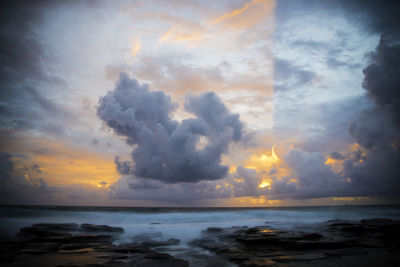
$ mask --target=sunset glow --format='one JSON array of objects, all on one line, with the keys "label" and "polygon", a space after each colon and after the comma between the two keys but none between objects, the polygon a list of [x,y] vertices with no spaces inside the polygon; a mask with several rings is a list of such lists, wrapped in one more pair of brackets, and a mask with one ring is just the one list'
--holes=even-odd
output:
[{"label": "sunset glow", "polygon": [[354,0],[314,1],[252,0],[216,1],[94,1],[19,1],[5,5],[0,34],[4,44],[2,48],[0,119],[0,162],[4,204],[85,204],[140,206],[262,206],[352,203],[397,203],[400,138],[397,73],[399,52],[396,20],[387,6]]}]

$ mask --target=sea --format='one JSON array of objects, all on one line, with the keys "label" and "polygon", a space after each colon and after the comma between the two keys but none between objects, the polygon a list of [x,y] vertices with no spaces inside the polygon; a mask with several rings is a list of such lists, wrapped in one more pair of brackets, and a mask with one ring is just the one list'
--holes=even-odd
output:
[{"label": "sea", "polygon": [[386,206],[346,206],[290,207],[242,208],[163,208],[113,207],[51,206],[0,206],[0,238],[6,238],[15,236],[21,227],[26,227],[36,223],[79,223],[102,224],[124,228],[124,232],[115,240],[115,244],[134,242],[134,237],[143,234],[156,234],[158,239],[166,240],[170,238],[177,238],[181,240],[179,246],[171,248],[168,252],[177,255],[175,252],[190,249],[189,243],[202,235],[202,231],[209,227],[256,226],[267,225],[273,228],[287,230],[296,230],[314,232],[321,224],[330,220],[344,220],[357,221],[370,218],[389,218],[395,220],[400,220],[400,206],[388,205]]},{"label": "sea", "polygon": [[330,220],[341,220],[356,221],[372,218],[387,218],[400,221],[400,206],[348,206],[292,207],[240,208],[131,208],[124,207],[40,206],[0,206],[0,240],[15,237],[21,227],[26,227],[38,223],[78,223],[103,224],[111,226],[116,226],[124,228],[124,233],[116,236],[114,243],[119,244],[137,242],[137,236],[147,236],[154,240],[167,240],[171,238],[177,238],[181,241],[178,245],[155,248],[158,252],[165,252],[188,261],[190,266],[203,267],[215,266],[226,267],[235,267],[236,265],[223,259],[208,251],[190,245],[190,242],[202,236],[203,231],[209,227],[256,226],[268,226],[272,228],[286,230],[296,230],[304,232],[318,232],[324,223]]}]

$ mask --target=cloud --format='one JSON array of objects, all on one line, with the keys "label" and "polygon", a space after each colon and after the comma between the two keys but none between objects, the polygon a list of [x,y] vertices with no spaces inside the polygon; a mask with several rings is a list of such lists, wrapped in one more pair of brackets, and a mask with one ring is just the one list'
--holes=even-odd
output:
[{"label": "cloud", "polygon": [[[34,181],[31,181],[28,176],[24,176],[20,175],[14,173],[15,165],[13,159],[13,155],[9,153],[4,152],[0,152],[0,204],[32,203],[40,199],[42,200],[51,195],[55,192],[54,188],[48,186],[46,182],[41,178]],[[34,165],[30,169],[35,171],[40,174],[41,172],[38,165]]]},{"label": "cloud", "polygon": [[0,123],[2,127],[0,133],[7,131],[20,131],[35,130],[42,133],[59,134],[66,134],[64,127],[59,121],[65,122],[77,118],[64,106],[60,105],[59,97],[55,96],[67,86],[66,82],[50,68],[55,61],[56,57],[41,38],[42,29],[45,22],[44,14],[52,7],[53,3],[46,1],[2,1],[0,5],[0,56],[2,60],[0,67]]},{"label": "cloud", "polygon": [[195,183],[187,183],[165,184],[156,180],[140,178],[129,176],[124,176],[117,182],[110,186],[110,196],[114,199],[139,200],[164,201],[185,206],[186,205],[198,205],[201,201],[206,199],[227,198],[232,197],[232,188],[227,184],[225,184],[221,181],[202,181]]},{"label": "cloud", "polygon": [[[240,141],[242,137],[243,126],[237,114],[232,114],[220,100],[215,93],[209,92],[197,96],[191,95],[187,97],[184,106],[185,110],[196,117],[177,122],[171,119],[171,113],[179,107],[163,91],[150,91],[147,85],[141,85],[135,80],[130,78],[122,72],[115,89],[100,99],[97,112],[100,118],[119,135],[126,137],[126,142],[135,147],[131,154],[134,162],[133,174],[137,177],[159,180],[165,183],[192,182],[203,180],[215,180],[223,178],[227,173],[228,167],[221,164],[221,155],[228,152],[228,147],[231,143]],[[205,147],[198,148],[202,138]]]},{"label": "cloud", "polygon": [[395,0],[385,0],[381,1],[369,0],[354,0],[350,1],[344,0],[339,0],[340,5],[345,8],[344,10],[348,12],[348,17],[356,23],[364,24],[369,30],[380,33],[392,33],[400,29],[400,17],[398,11],[400,8],[400,3]]},{"label": "cloud", "polygon": [[331,158],[338,160],[342,160],[346,158],[342,156],[339,152],[335,151],[333,152],[332,152],[329,154],[330,158]]},{"label": "cloud", "polygon": [[398,43],[394,45],[388,44],[389,40],[385,40],[385,35],[383,35],[379,44],[375,52],[371,53],[371,63],[363,71],[364,75],[363,88],[367,90],[369,96],[378,106],[389,110],[392,114],[394,120],[396,120],[397,125],[400,126],[400,92],[399,88],[400,84],[400,46]]},{"label": "cloud", "polygon": [[125,175],[129,175],[133,173],[133,167],[131,162],[129,161],[124,161],[122,162],[120,161],[118,156],[116,156],[114,161],[116,165],[117,172],[120,174]]},{"label": "cloud", "polygon": [[275,1],[265,0],[252,0],[252,1],[244,3],[242,7],[225,13],[212,20],[212,24],[225,24],[232,29],[240,30],[247,29],[256,25],[268,17],[272,16],[275,6]]},{"label": "cloud", "polygon": [[275,69],[274,78],[274,86],[276,90],[286,90],[295,89],[300,86],[304,85],[310,82],[317,74],[312,71],[306,70],[292,64],[288,61],[275,57],[275,66],[274,71]]},{"label": "cloud", "polygon": [[[400,71],[400,48],[397,42],[391,43],[383,37],[376,50],[369,55],[370,63],[364,70],[364,79],[362,85],[368,96],[373,102],[373,106],[366,109],[352,120],[348,129],[351,136],[356,143],[350,151],[332,152],[328,154],[333,163],[328,164],[323,153],[306,151],[308,146],[292,150],[284,156],[284,160],[291,172],[289,177],[296,180],[293,190],[288,194],[283,194],[272,190],[274,186],[281,183],[286,187],[289,183],[283,182],[286,178],[282,176],[272,184],[269,197],[280,198],[286,197],[297,198],[311,198],[349,196],[395,196],[400,194],[400,182],[398,178],[400,171],[400,151],[399,96],[400,80],[397,75]],[[339,131],[335,130],[336,135],[345,135]],[[316,150],[315,146],[308,147]],[[341,168],[334,168],[337,164]],[[321,136],[325,139],[330,136]],[[337,130],[343,130],[342,126]]]},{"label": "cloud", "polygon": [[293,149],[286,155],[284,159],[286,163],[292,171],[291,174],[291,178],[295,178],[296,182],[285,181],[285,184],[281,183],[278,183],[279,191],[275,191],[275,193],[279,192],[288,192],[287,188],[283,188],[283,186],[291,188],[291,197],[298,198],[314,198],[334,196],[340,196],[345,194],[346,181],[341,175],[334,172],[329,165],[325,164],[326,159],[324,155],[318,152],[310,152],[299,149]]},{"label": "cloud", "polygon": [[0,152],[0,181],[4,182],[10,178],[10,172],[13,170],[14,166],[14,165],[11,159],[11,155],[8,153],[4,152]]},{"label": "cloud", "polygon": [[[33,164],[32,167],[17,168],[21,155],[0,152],[0,204],[38,204],[43,205],[51,203],[61,205],[67,203],[73,205],[91,204],[91,205],[103,203],[98,201],[106,203],[109,198],[109,191],[107,188],[108,183],[105,181],[100,182],[98,186],[82,183],[77,183],[66,185],[49,185],[47,180],[41,177],[37,177],[37,174],[44,174],[45,172],[41,170],[38,164]],[[33,171],[37,173],[28,172]]]},{"label": "cloud", "polygon": [[344,174],[352,180],[352,182],[358,186],[361,194],[396,195],[400,195],[400,182],[398,178],[400,171],[400,132],[399,113],[400,93],[399,95],[400,81],[399,77],[400,69],[400,46],[397,44],[389,44],[383,37],[375,52],[371,53],[371,62],[364,70],[365,77],[363,83],[363,87],[367,92],[369,97],[375,102],[376,106],[367,110],[356,120],[352,122],[349,129],[351,134],[355,139],[366,151],[365,155],[361,158],[359,153],[352,158],[344,161]]},{"label": "cloud", "polygon": [[233,187],[234,196],[236,197],[251,196],[255,196],[260,194],[257,190],[259,185],[261,181],[261,177],[257,171],[253,169],[249,168],[245,168],[239,165],[236,171],[233,175],[233,178],[231,182]]}]

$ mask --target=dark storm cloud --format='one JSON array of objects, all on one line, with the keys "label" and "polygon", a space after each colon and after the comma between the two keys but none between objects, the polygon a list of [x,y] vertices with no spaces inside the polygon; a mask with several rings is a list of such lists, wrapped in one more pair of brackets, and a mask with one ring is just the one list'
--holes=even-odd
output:
[{"label": "dark storm cloud", "polygon": [[390,33],[397,32],[400,28],[400,2],[396,0],[384,0],[380,1],[372,0],[342,0],[338,2],[346,9],[343,10],[348,12],[348,18],[352,20],[356,23],[362,24],[366,26],[369,30],[380,33]]},{"label": "dark storm cloud", "polygon": [[[229,144],[241,140],[243,126],[237,114],[232,114],[214,93],[210,92],[204,93],[198,96],[187,96],[184,106],[185,110],[195,116],[195,118],[184,119],[180,123],[171,119],[171,113],[179,106],[161,91],[150,91],[147,85],[141,85],[135,80],[130,78],[122,72],[114,90],[110,92],[101,99],[97,110],[99,117],[105,121],[116,133],[125,137],[128,144],[136,146],[131,154],[134,162],[133,174],[137,177],[155,179],[166,183],[195,182],[202,180],[215,180],[223,178],[227,173],[228,167],[221,165],[221,155],[227,152]],[[198,147],[203,142],[203,147]]]},{"label": "dark storm cloud", "polygon": [[0,152],[0,178],[2,182],[2,183],[10,177],[10,172],[13,170],[14,166],[14,165],[11,159],[11,155],[8,153],[4,152]]},{"label": "dark storm cloud", "polygon": [[[400,71],[400,47],[396,44],[389,44],[384,38],[370,57],[371,62],[364,70],[364,79],[362,85],[367,92],[367,96],[373,101],[375,105],[365,110],[350,123],[349,133],[361,147],[346,155],[335,152],[330,152],[329,157],[339,160],[343,160],[343,170],[335,173],[329,165],[324,164],[326,158],[319,152],[307,152],[303,150],[292,150],[285,157],[285,161],[293,171],[292,176],[297,179],[296,190],[288,196],[296,198],[350,196],[400,195],[400,182],[399,178],[400,168],[400,150],[399,97],[400,81],[399,77]],[[277,195],[282,197],[282,193]]]},{"label": "dark storm cloud", "polygon": [[363,70],[365,77],[363,82],[363,86],[367,91],[369,96],[379,107],[387,109],[392,115],[398,126],[400,126],[400,50],[400,44],[390,45],[383,35],[380,42],[375,52],[371,54],[372,63]]},{"label": "dark storm cloud", "polygon": [[55,121],[73,118],[70,112],[60,106],[52,95],[59,89],[67,86],[63,79],[53,74],[47,65],[56,59],[39,37],[43,24],[43,15],[55,5],[48,1],[0,1],[0,7],[0,123],[3,129],[14,131],[21,131],[33,129],[54,134],[61,134],[65,132],[64,127]]},{"label": "dark storm cloud", "polygon": [[370,150],[376,149],[385,144],[390,144],[392,141],[396,140],[399,135],[399,131],[397,127],[392,123],[391,118],[392,114],[384,109],[378,108],[373,109],[364,111],[362,115],[355,121],[350,124],[349,131],[352,136],[356,139],[359,144],[366,148]]},{"label": "dark storm cloud", "polygon": [[37,25],[41,20],[41,15],[40,4],[34,1],[2,1],[0,9],[0,23],[1,27],[0,34],[0,46],[1,56],[0,77],[2,82],[18,82],[21,77],[35,77],[44,75],[43,70],[37,66],[42,60],[42,56],[44,52],[42,47],[35,35],[31,30],[33,25]]},{"label": "dark storm cloud", "polygon": [[399,178],[400,168],[400,120],[399,116],[400,92],[400,47],[397,43],[393,44],[389,44],[383,36],[376,50],[371,55],[371,62],[364,70],[364,76],[363,87],[367,92],[368,97],[374,101],[376,106],[367,110],[356,120],[351,123],[350,128],[350,132],[355,139],[362,147],[366,149],[366,153],[362,153],[358,151],[349,159],[344,162],[344,174],[351,179],[353,184],[359,189],[360,193],[371,194],[387,194],[396,195],[400,194],[400,182]]}]

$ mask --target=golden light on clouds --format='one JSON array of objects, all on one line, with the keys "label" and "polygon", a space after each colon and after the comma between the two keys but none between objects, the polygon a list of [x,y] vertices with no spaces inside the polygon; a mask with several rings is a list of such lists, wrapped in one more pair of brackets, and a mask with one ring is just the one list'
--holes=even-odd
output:
[{"label": "golden light on clouds", "polygon": [[245,3],[241,8],[230,11],[223,14],[212,20],[212,24],[217,24],[224,23],[237,29],[242,29],[250,27],[254,25],[259,22],[266,17],[273,15],[276,3],[274,0],[254,0]]},{"label": "golden light on clouds", "polygon": [[251,197],[244,197],[236,198],[232,199],[232,205],[235,206],[252,206],[256,207],[269,206],[276,206],[281,205],[282,201],[280,200],[272,200],[267,198],[266,196],[262,195],[263,196]]},{"label": "golden light on clouds", "polygon": [[[358,163],[362,163],[363,162],[363,158],[367,156],[367,151],[357,143],[355,143],[350,145],[344,150],[340,152],[341,155],[345,155],[347,157],[339,158],[340,159],[329,157],[328,155],[324,165],[329,165],[333,171],[338,173],[343,172],[343,162],[345,158],[350,158],[354,159],[354,155],[355,153],[360,154],[356,157],[358,157]],[[345,179],[349,182],[351,181],[350,178]]]},{"label": "golden light on clouds", "polygon": [[255,154],[251,155],[249,159],[245,165],[246,168],[249,168],[257,170],[264,170],[272,168],[274,164],[275,164],[279,161],[279,157],[276,155],[275,151],[275,147],[273,146],[270,153],[266,152],[266,153],[259,154]]},{"label": "golden light on clouds", "polygon": [[233,11],[226,13],[222,15],[215,19],[214,18],[214,23],[218,23],[222,21],[236,16],[241,14],[247,10],[252,6],[258,4],[262,2],[267,2],[264,0],[253,0],[253,1],[245,3],[242,8],[233,10]]},{"label": "golden light on clouds", "polygon": [[343,160],[335,159],[330,157],[329,156],[325,162],[325,165],[330,165],[331,169],[336,172],[338,173],[343,171]]},{"label": "golden light on clouds", "polygon": [[205,39],[207,35],[205,31],[201,26],[189,24],[190,25],[181,25],[177,24],[172,26],[171,26],[169,30],[160,36],[159,41],[161,43],[169,42],[173,43],[186,42],[191,42],[191,44],[187,47],[193,47],[197,46],[192,42],[199,41]]},{"label": "golden light on clouds", "polygon": [[34,159],[41,167],[43,171],[43,175],[47,180],[53,184],[63,185],[73,183],[86,183],[96,185],[102,181],[115,182],[118,176],[115,170],[115,165],[113,161],[100,155],[88,154],[69,160],[63,157],[43,156],[36,156]]},{"label": "golden light on clouds", "polygon": [[[42,177],[49,185],[64,185],[84,183],[92,185],[97,187],[99,183],[103,183],[102,187],[105,186],[104,181],[108,184],[116,182],[119,176],[116,170],[114,162],[114,156],[103,153],[98,153],[68,144],[60,140],[57,142],[47,139],[34,138],[24,140],[25,142],[18,141],[13,142],[15,151],[21,150],[22,153],[27,153],[28,157],[17,157],[13,158],[16,172],[21,172],[26,180],[37,180]],[[33,164],[37,164],[40,168],[40,172],[28,168]]]},{"label": "golden light on clouds", "polygon": [[131,56],[134,57],[138,54],[141,48],[141,39],[139,38],[135,38],[130,42],[132,42],[131,51]]},{"label": "golden light on clouds", "polygon": [[271,186],[271,183],[268,181],[263,180],[259,185],[258,187],[261,188],[268,188],[268,190]]}]

